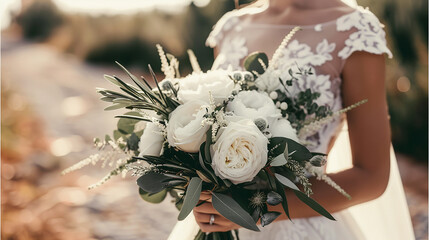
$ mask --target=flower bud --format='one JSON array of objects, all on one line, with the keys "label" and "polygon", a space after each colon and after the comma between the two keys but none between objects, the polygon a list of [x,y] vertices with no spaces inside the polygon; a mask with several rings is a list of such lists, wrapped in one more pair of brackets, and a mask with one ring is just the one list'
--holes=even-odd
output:
[{"label": "flower bud", "polygon": [[271,99],[276,100],[278,97],[278,93],[276,91],[272,91],[269,96],[270,96]]},{"label": "flower bud", "polygon": [[272,191],[267,194],[267,203],[270,205],[274,206],[280,204],[283,200],[280,194],[279,194],[276,192]]},{"label": "flower bud", "polygon": [[317,155],[313,156],[310,160],[310,163],[314,166],[316,167],[320,167],[326,164],[326,157],[322,155]]},{"label": "flower bud", "polygon": [[253,82],[254,80],[253,74],[252,74],[249,72],[245,72],[244,75],[244,80],[247,82]]},{"label": "flower bud", "polygon": [[235,79],[237,81],[241,81],[243,77],[243,74],[240,72],[234,72],[233,75],[233,79]]},{"label": "flower bud", "polygon": [[266,120],[262,118],[258,118],[254,120],[255,125],[256,125],[261,132],[263,131],[267,128],[267,124],[268,124]]},{"label": "flower bud", "polygon": [[279,216],[282,214],[278,212],[268,212],[264,214],[263,214],[261,218],[261,223],[262,227],[263,227],[270,224],[272,222]]},{"label": "flower bud", "polygon": [[288,108],[288,104],[286,102],[282,102],[280,105],[280,109],[285,110]]}]

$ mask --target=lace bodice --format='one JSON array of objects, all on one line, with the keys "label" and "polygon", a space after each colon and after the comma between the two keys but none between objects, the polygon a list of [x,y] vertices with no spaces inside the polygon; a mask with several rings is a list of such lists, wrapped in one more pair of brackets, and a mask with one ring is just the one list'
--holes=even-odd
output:
[{"label": "lace bodice", "polygon": [[[386,47],[385,33],[382,25],[374,14],[367,9],[359,7],[352,12],[330,21],[313,25],[300,26],[302,30],[297,32],[282,53],[279,67],[286,80],[289,68],[306,67],[312,68],[314,74],[302,78],[293,86],[298,90],[310,88],[314,91],[320,92],[321,96],[318,100],[318,105],[328,105],[334,112],[342,108],[341,91],[341,73],[346,60],[354,51],[364,51],[375,54],[386,54],[391,57],[391,51]],[[288,25],[256,24],[249,21],[244,15],[258,13],[264,9],[246,9],[235,10],[224,15],[215,26],[207,40],[207,45],[211,47],[217,47],[219,53],[212,68],[225,68],[241,69],[243,59],[250,53],[256,51],[262,51],[271,57],[283,38],[296,26]],[[340,125],[342,119],[335,119],[317,134],[307,139],[313,143],[311,150],[321,152],[327,152],[330,141],[334,136]]]}]

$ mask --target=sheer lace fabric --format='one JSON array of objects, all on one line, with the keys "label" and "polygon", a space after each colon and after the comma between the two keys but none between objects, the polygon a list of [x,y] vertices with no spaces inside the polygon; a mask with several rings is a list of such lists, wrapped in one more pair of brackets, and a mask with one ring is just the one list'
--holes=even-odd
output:
[{"label": "sheer lace fabric", "polygon": [[[381,24],[375,15],[366,9],[359,7],[355,11],[330,21],[313,25],[300,26],[302,30],[297,32],[281,55],[279,69],[282,73],[280,78],[285,79],[289,78],[288,70],[291,68],[296,71],[298,67],[305,68],[311,68],[315,74],[303,77],[295,85],[296,91],[292,91],[291,96],[303,89],[310,88],[314,91],[320,92],[321,96],[318,100],[318,105],[328,105],[334,112],[342,108],[341,93],[341,72],[347,58],[355,51],[364,51],[376,54],[386,53],[390,58],[392,54],[386,45],[385,34]],[[207,40],[207,45],[218,48],[219,53],[212,68],[224,68],[241,69],[243,59],[250,53],[254,51],[262,51],[271,57],[283,39],[295,26],[289,25],[256,24],[248,21],[249,18],[243,18],[244,15],[256,13],[262,9],[244,9],[227,13],[217,24]],[[327,152],[330,141],[339,128],[341,121],[337,119],[327,126],[317,134],[308,139],[312,143],[311,150],[321,152]]]},{"label": "sheer lace fabric", "polygon": [[[347,58],[355,51],[364,51],[375,54],[386,54],[391,58],[391,53],[386,45],[385,34],[379,20],[369,10],[358,7],[355,11],[330,21],[314,25],[300,26],[302,30],[297,32],[281,54],[279,69],[282,73],[281,79],[289,79],[288,70],[291,68],[297,71],[297,67],[306,68],[311,68],[314,74],[299,79],[294,86],[296,91],[291,90],[291,95],[308,88],[321,93],[318,104],[328,106],[334,111],[340,110],[342,106],[341,93],[341,72]],[[244,15],[257,13],[261,9],[246,9],[228,13],[220,20],[207,40],[207,45],[218,48],[219,53],[212,68],[235,69],[241,69],[242,62],[247,55],[254,51],[261,51],[266,53],[270,58],[283,39],[295,26],[287,25],[256,24],[245,20]],[[350,214],[345,211],[334,214],[338,221],[334,222],[322,217],[315,217],[290,221],[279,221],[262,228],[262,233],[256,233],[246,230],[241,230],[241,238],[246,239],[257,239],[324,240],[345,239],[352,240],[365,239]],[[335,119],[317,134],[307,139],[314,145],[310,147],[314,151],[327,153],[331,138],[335,138],[343,119]]]}]

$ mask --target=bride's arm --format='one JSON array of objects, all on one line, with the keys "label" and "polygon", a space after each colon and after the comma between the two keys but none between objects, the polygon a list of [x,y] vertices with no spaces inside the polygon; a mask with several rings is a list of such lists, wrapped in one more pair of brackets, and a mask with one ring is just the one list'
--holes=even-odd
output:
[{"label": "bride's arm", "polygon": [[[347,113],[347,117],[353,164],[353,168],[334,174],[328,175],[351,195],[352,199],[348,200],[334,189],[321,181],[312,181],[314,194],[311,196],[330,212],[336,212],[357,204],[372,200],[380,196],[386,189],[389,177],[390,169],[390,129],[385,90],[385,65],[384,56],[371,54],[363,52],[357,52],[348,58],[343,70],[342,96],[344,106],[348,106],[364,99],[368,99],[367,103]],[[293,194],[287,194],[291,217],[296,218],[318,216],[315,212],[296,198]],[[283,212],[280,206],[269,207],[270,210]],[[286,219],[285,213],[279,219]]]},{"label": "bride's arm", "polygon": [[[314,180],[312,188],[314,193],[311,197],[317,201],[331,213],[342,210],[354,205],[375,199],[383,193],[387,186],[390,170],[390,130],[385,91],[385,63],[384,56],[371,54],[364,52],[355,52],[347,60],[343,70],[342,96],[344,106],[348,106],[367,98],[367,103],[347,113],[347,118],[353,161],[352,168],[329,176],[353,197],[350,201],[332,187],[321,181]],[[204,232],[221,231],[226,231],[240,227],[220,216],[209,202],[194,209],[195,218]],[[296,198],[294,194],[286,192],[291,218],[302,218],[320,215]],[[269,206],[269,211],[275,211],[283,213],[275,221],[288,219],[280,205],[276,206]],[[216,214],[219,220],[215,225],[209,226],[208,221],[210,214]]]}]

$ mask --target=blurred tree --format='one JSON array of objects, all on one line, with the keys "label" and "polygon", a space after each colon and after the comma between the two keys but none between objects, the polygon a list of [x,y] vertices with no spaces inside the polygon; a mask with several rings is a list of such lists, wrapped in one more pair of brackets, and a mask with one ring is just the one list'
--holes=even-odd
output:
[{"label": "blurred tree", "polygon": [[[387,83],[388,87],[388,96],[391,119],[393,143],[397,151],[410,155],[419,160],[428,162],[428,91],[427,87],[428,73],[427,61],[428,41],[428,2],[424,0],[407,1],[403,0],[380,0],[376,1],[368,0],[360,0],[358,5],[367,6],[386,24],[387,36],[394,54],[394,59],[388,61]],[[405,88],[401,85],[405,84]]]},{"label": "blurred tree", "polygon": [[22,26],[23,34],[24,38],[31,40],[40,41],[46,40],[49,36],[50,37],[54,30],[64,22],[64,17],[57,8],[51,1],[47,0],[41,1],[36,1],[32,4],[19,15],[17,17],[17,22]]}]

